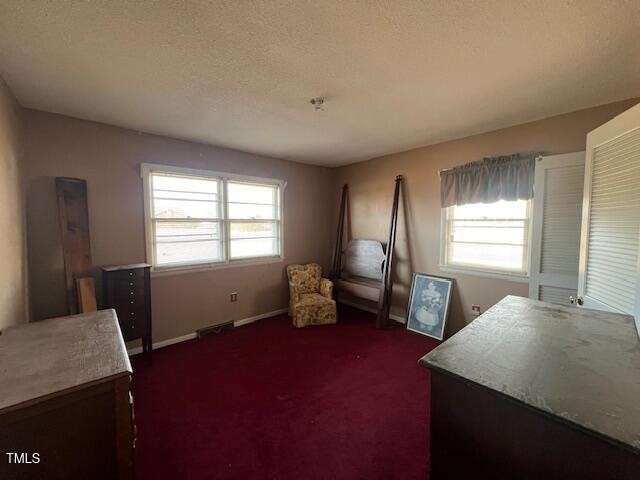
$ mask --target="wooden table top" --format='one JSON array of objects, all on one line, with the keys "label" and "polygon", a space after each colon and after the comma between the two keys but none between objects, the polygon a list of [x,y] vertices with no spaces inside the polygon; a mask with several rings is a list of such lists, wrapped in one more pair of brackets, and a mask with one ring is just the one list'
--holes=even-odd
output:
[{"label": "wooden table top", "polygon": [[100,268],[105,271],[109,272],[116,271],[127,270],[143,268],[151,267],[151,264],[145,263],[136,263],[134,264],[119,265],[109,266],[104,266]]},{"label": "wooden table top", "polygon": [[10,327],[3,331],[0,337],[0,413],[64,393],[79,386],[111,380],[116,377],[130,374],[132,370],[114,309],[51,319]]},{"label": "wooden table top", "polygon": [[632,316],[576,308],[564,307],[520,297],[508,296],[420,360],[421,366],[468,381],[522,403],[527,406],[640,454],[640,343]]}]

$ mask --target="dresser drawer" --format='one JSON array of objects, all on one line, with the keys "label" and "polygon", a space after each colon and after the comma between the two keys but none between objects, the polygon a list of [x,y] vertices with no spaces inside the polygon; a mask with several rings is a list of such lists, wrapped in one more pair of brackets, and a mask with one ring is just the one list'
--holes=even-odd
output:
[{"label": "dresser drawer", "polygon": [[108,273],[110,277],[116,282],[120,281],[131,280],[129,279],[136,280],[143,280],[145,275],[144,269],[133,269],[129,270],[121,270]]},{"label": "dresser drawer", "polygon": [[111,285],[115,294],[122,294],[129,293],[133,291],[137,294],[144,294],[145,288],[145,279],[132,277],[133,278],[114,279]]},{"label": "dresser drawer", "polygon": [[147,320],[146,315],[146,309],[143,307],[137,307],[116,307],[116,311],[121,329],[125,340],[128,340],[138,338],[144,335],[146,330],[146,324]]},{"label": "dresser drawer", "polygon": [[126,326],[122,326],[122,332],[124,340],[127,341],[134,340],[143,337],[145,334],[145,328],[139,324],[130,324]]},{"label": "dresser drawer", "polygon": [[114,286],[111,299],[115,307],[136,306],[140,306],[145,305],[146,298],[144,285],[140,286],[134,285],[124,285],[122,286]]},{"label": "dresser drawer", "polygon": [[130,296],[124,296],[121,298],[115,298],[113,304],[113,308],[119,309],[124,308],[145,307],[147,303],[146,297],[143,295],[134,295]]}]

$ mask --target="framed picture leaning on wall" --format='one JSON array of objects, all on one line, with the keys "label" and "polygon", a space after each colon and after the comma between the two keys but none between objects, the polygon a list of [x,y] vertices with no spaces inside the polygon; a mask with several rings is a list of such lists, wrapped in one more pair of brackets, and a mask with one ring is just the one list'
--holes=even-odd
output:
[{"label": "framed picture leaning on wall", "polygon": [[440,340],[443,339],[446,322],[449,312],[450,302],[453,285],[453,279],[417,273],[414,272],[409,300],[406,329]]}]

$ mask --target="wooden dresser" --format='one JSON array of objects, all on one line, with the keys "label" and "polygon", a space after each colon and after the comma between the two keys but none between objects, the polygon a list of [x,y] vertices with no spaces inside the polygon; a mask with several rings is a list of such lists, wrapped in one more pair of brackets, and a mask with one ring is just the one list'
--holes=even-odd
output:
[{"label": "wooden dresser", "polygon": [[142,263],[118,266],[102,267],[103,275],[104,308],[115,308],[125,341],[141,338],[143,352],[150,353],[152,349],[152,327],[150,281],[150,265]]},{"label": "wooden dresser", "polygon": [[551,480],[597,479],[636,480],[640,478],[640,344],[632,316],[555,305],[519,297],[508,296],[462,330],[421,359],[420,364],[431,371],[431,480],[455,478]]},{"label": "wooden dresser", "polygon": [[[119,479],[133,479],[133,455],[134,433],[132,399],[129,388],[132,370],[114,310],[104,311],[52,319],[7,328],[0,336],[0,456],[0,478],[4,480],[39,479],[54,480]],[[16,454],[10,464],[8,453]]]}]

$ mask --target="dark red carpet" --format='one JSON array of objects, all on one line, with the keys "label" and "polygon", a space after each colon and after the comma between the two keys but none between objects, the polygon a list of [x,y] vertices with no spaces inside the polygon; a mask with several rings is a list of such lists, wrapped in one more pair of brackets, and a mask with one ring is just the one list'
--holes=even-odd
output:
[{"label": "dark red carpet", "polygon": [[427,371],[417,366],[417,360],[438,344],[435,340],[399,328],[383,331],[375,330],[373,315],[355,309],[342,308],[338,325],[294,329],[286,315],[263,320],[218,335],[174,345],[154,352],[151,367],[139,359],[134,360],[135,413],[138,432],[136,467],[137,479],[303,479],[307,480],[322,479],[427,479],[428,456],[429,381]]}]

